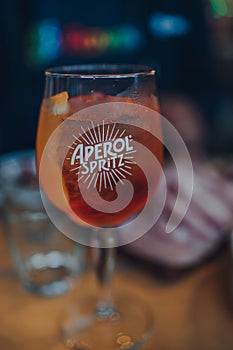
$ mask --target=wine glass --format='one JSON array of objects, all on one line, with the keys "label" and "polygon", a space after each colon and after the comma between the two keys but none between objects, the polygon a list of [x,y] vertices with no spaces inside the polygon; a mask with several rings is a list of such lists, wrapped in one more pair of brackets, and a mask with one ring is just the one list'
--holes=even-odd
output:
[{"label": "wine glass", "polygon": [[112,289],[112,278],[114,267],[114,248],[128,243],[143,235],[140,219],[146,205],[154,198],[159,180],[163,154],[158,103],[155,91],[155,72],[152,68],[138,65],[113,65],[99,64],[95,65],[64,66],[48,69],[45,73],[45,90],[40,112],[36,146],[37,161],[42,195],[45,207],[52,221],[66,235],[82,244],[97,248],[99,252],[96,264],[96,273],[100,288],[98,295],[94,298],[78,302],[71,313],[66,317],[62,325],[62,332],[67,346],[82,350],[89,350],[98,348],[103,350],[120,349],[136,349],[148,339],[153,328],[152,316],[147,305],[133,297],[116,297]]}]

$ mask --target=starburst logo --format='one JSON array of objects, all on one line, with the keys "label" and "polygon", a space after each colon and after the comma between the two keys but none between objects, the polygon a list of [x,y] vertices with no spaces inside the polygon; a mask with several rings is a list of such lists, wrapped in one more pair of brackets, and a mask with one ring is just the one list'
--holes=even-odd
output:
[{"label": "starburst logo", "polygon": [[88,189],[92,186],[100,192],[103,189],[109,188],[112,192],[119,181],[123,185],[124,184],[123,180],[132,175],[132,165],[137,164],[134,160],[134,154],[136,151],[132,145],[133,138],[131,134],[127,135],[126,128],[122,129],[119,125],[115,123],[107,124],[103,121],[102,123],[95,126],[93,122],[91,124],[91,128],[87,126],[86,131],[82,126],[81,129],[83,133],[79,133],[79,135],[73,135],[74,139],[73,145],[69,146],[69,151],[66,160],[68,159],[70,167],[69,172],[75,172],[78,182],[82,181]]},{"label": "starburst logo", "polygon": [[[136,240],[151,229],[161,215],[165,204],[167,192],[166,175],[163,171],[163,146],[168,151],[173,160],[177,170],[178,191],[177,198],[170,216],[167,220],[165,232],[170,234],[177,227],[186,214],[192,196],[193,176],[192,163],[187,149],[181,137],[169,121],[157,112],[144,106],[125,102],[110,102],[87,107],[73,114],[57,127],[47,142],[42,155],[39,175],[43,204],[50,218],[57,228],[70,238],[82,244],[95,247],[114,247],[124,245]],[[184,197],[180,184],[186,180],[187,191]]]}]

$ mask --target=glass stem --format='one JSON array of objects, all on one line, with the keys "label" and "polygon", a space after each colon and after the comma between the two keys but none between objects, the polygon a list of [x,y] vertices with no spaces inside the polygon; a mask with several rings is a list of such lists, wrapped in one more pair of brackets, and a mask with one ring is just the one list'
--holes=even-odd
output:
[{"label": "glass stem", "polygon": [[96,265],[96,272],[100,293],[96,311],[99,317],[109,317],[115,310],[113,302],[112,288],[113,280],[113,274],[115,267],[115,248],[99,248],[97,253],[96,260],[97,258]]}]

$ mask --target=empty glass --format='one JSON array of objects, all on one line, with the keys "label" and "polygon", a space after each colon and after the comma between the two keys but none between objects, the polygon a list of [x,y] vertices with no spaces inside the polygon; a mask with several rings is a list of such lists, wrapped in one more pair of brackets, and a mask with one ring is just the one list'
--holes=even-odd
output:
[{"label": "empty glass", "polygon": [[74,279],[78,277],[82,270],[83,266],[83,249],[80,245],[66,237],[57,230],[48,217],[43,207],[40,195],[36,173],[35,164],[35,157],[33,151],[22,151],[5,155],[0,158],[0,189],[3,199],[2,205],[5,228],[5,232],[9,243],[9,247],[13,262],[19,277],[23,285],[28,291],[45,296],[56,296],[64,293],[68,291],[72,285]]}]

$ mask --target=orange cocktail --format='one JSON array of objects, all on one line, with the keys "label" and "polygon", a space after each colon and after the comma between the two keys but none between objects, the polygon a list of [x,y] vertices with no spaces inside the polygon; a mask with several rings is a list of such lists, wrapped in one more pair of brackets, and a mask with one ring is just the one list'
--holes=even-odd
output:
[{"label": "orange cocktail", "polygon": [[[117,226],[127,221],[142,210],[148,198],[147,180],[143,171],[133,159],[133,150],[130,142],[131,138],[151,150],[156,159],[162,164],[163,147],[161,142],[146,130],[139,127],[128,125],[126,130],[125,124],[120,122],[112,123],[106,117],[102,126],[94,126],[86,133],[75,138],[73,143],[67,148],[64,135],[60,134],[53,147],[57,147],[57,153],[59,158],[59,149],[66,148],[67,152],[62,169],[53,161],[47,164],[47,176],[41,179],[41,185],[50,200],[61,210],[74,218],[77,214],[76,219],[98,227]],[[82,122],[82,120],[75,120],[71,117],[81,109],[108,102],[122,102],[136,104],[131,98],[105,95],[99,92],[92,95],[85,95],[69,98],[68,93],[65,91],[44,100],[41,107],[37,138],[37,162],[39,166],[43,150],[48,140],[56,129],[65,121],[71,125],[73,123]],[[87,203],[80,192],[80,181],[78,181],[78,175],[83,177],[87,184],[87,190],[91,193],[97,191],[102,199],[110,203],[117,198],[117,184],[125,180],[129,180],[133,186],[134,192],[132,201],[123,209],[112,213],[107,213],[94,208]],[[55,176],[51,179],[48,174],[56,174],[55,167],[57,167],[57,172],[62,171],[63,193],[57,191],[59,178]],[[143,102],[146,107],[157,109],[156,99],[144,98]],[[150,176],[154,182],[154,191],[156,188],[158,180],[152,171]],[[71,158],[76,148],[75,161],[71,164]],[[89,152],[89,157],[84,161],[84,152]],[[89,139],[94,140],[90,146]],[[106,137],[112,138],[111,143]],[[87,119],[82,124],[88,124]],[[64,205],[65,201],[69,205]]]}]

